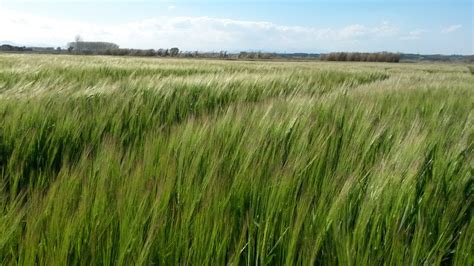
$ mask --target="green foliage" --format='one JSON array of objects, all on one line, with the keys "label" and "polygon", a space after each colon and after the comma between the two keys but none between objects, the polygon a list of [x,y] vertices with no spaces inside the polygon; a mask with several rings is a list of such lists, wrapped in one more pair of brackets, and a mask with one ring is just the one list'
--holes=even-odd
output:
[{"label": "green foliage", "polygon": [[464,65],[428,64],[393,65],[380,63],[357,65],[346,63],[280,63],[170,60],[107,57],[0,55],[0,158],[0,264],[45,265],[136,265],[309,264],[376,265],[385,264],[408,265],[439,264],[472,265],[474,236],[472,160],[473,148],[473,75],[467,73]]},{"label": "green foliage", "polygon": [[178,56],[179,52],[179,49],[175,47],[171,48],[169,52],[170,52],[170,56],[174,57]]},{"label": "green foliage", "polygon": [[355,52],[351,53],[341,52],[336,53],[332,53],[326,54],[321,56],[321,60],[332,61],[352,61],[375,62],[386,62],[399,63],[401,55],[396,53],[380,52],[382,53],[363,53]]}]

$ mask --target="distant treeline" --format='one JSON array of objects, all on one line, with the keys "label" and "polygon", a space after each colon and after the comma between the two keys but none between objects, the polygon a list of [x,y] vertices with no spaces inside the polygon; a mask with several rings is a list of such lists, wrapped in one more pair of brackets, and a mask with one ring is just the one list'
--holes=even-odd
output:
[{"label": "distant treeline", "polygon": [[403,53],[405,54],[401,54],[401,60],[404,61],[439,61],[444,62],[457,61],[461,61],[470,63],[474,62],[474,55],[447,55],[435,54],[431,55],[413,54],[407,54]]},{"label": "distant treeline", "polygon": [[318,58],[322,55],[321,54],[315,53],[277,53],[276,55],[281,58],[291,58],[308,59],[320,59]]},{"label": "distant treeline", "polygon": [[26,53],[30,52],[35,53],[41,53],[58,54],[66,52],[68,52],[59,47],[56,48],[52,47],[36,47],[16,46],[8,44],[2,44],[4,45],[0,45],[0,52],[11,52]]},{"label": "distant treeline", "polygon": [[198,52],[190,52],[186,53],[180,52],[179,48],[175,47],[169,49],[165,49],[161,48],[156,50],[154,49],[136,49],[120,48],[117,44],[105,42],[92,42],[76,41],[68,44],[68,52],[76,54],[87,55],[102,55],[125,56],[137,56],[152,57],[156,56],[163,57],[194,57]]},{"label": "distant treeline", "polygon": [[104,55],[125,56],[140,56],[151,57],[155,56],[164,57],[177,57],[181,54],[178,48],[164,49],[160,49],[156,50],[152,49],[133,49],[119,48],[117,49],[108,49],[101,53],[99,53]]},{"label": "distant treeline", "polygon": [[239,53],[229,53],[225,51],[215,52],[187,51],[181,51],[176,47],[172,48],[148,49],[135,49],[121,48],[117,45],[113,43],[103,42],[91,42],[77,41],[69,43],[67,49],[59,47],[33,47],[17,46],[6,44],[0,45],[0,52],[32,53],[55,54],[97,55],[126,56],[155,57],[203,58],[218,59],[262,60],[270,60],[274,59],[285,60],[312,60],[335,61],[385,62],[391,62],[430,61],[459,62],[466,62],[470,63],[474,62],[474,55],[434,55],[404,54],[384,52],[374,53],[344,52],[338,52],[326,54],[306,53],[281,53],[253,52],[243,51]]},{"label": "distant treeline", "polygon": [[272,53],[254,52],[248,52],[242,51],[244,52],[240,52],[238,56],[239,59],[269,59],[276,58],[277,56],[276,54]]},{"label": "distant treeline", "polygon": [[23,46],[23,47],[16,46],[5,44],[4,44],[0,46],[0,51],[18,52],[34,51],[31,49],[33,48],[28,48]]},{"label": "distant treeline", "polygon": [[332,53],[321,55],[320,58],[321,60],[330,61],[348,61],[369,62],[400,62],[400,54],[396,53],[381,52],[379,53],[370,53],[348,52],[338,52],[336,53]]}]

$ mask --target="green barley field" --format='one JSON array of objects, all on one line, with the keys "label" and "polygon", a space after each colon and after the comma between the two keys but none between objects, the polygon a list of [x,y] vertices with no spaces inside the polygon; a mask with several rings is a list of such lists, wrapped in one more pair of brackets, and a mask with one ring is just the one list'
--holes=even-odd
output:
[{"label": "green barley field", "polygon": [[400,265],[474,265],[474,156],[474,77],[468,65],[419,63],[255,62],[35,55],[0,54],[0,265]]}]

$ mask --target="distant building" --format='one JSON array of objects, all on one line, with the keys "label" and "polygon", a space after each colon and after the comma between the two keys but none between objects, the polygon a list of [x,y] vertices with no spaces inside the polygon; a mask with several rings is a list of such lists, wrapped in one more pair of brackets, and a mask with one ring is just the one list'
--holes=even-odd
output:
[{"label": "distant building", "polygon": [[94,52],[92,53],[100,52],[104,52],[108,50],[117,49],[120,47],[116,44],[107,42],[87,42],[81,41],[79,42],[74,42],[68,43],[68,46],[70,51],[84,52]]}]

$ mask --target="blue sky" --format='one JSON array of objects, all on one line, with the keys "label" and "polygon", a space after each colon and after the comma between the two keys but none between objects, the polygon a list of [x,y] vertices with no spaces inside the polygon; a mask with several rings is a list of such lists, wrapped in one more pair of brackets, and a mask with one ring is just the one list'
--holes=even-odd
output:
[{"label": "blue sky", "polygon": [[185,0],[163,1],[57,0],[16,1],[0,0],[0,41],[9,41],[22,44],[43,44],[62,46],[79,34],[86,40],[113,41],[122,47],[139,48],[155,48],[176,46],[184,50],[219,51],[257,50],[283,52],[375,51],[456,54],[473,54],[473,1],[459,0],[426,0],[398,1],[394,0],[296,1],[270,1],[266,0],[244,1],[207,1]]}]

